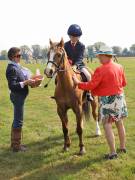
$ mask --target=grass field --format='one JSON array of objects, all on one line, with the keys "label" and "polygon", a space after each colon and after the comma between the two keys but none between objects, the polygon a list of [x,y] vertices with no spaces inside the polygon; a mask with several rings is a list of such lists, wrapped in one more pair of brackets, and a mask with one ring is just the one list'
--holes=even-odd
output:
[{"label": "grass field", "polygon": [[[56,112],[56,105],[54,101],[49,98],[53,95],[54,89],[54,82],[52,82],[48,88],[44,90],[43,86],[35,89],[30,89],[30,93],[25,106],[25,118],[23,134],[23,142],[28,145],[29,150],[25,153],[12,153],[9,148],[10,144],[10,131],[13,115],[12,105],[9,100],[9,93],[5,76],[5,70],[8,62],[0,62],[0,180],[10,180],[8,179],[17,180],[59,180],[135,180],[135,58],[126,58],[120,59],[119,57],[119,61],[125,68],[128,84],[125,91],[129,114],[129,116],[125,123],[127,134],[127,144],[128,154],[120,155],[118,159],[109,161],[103,159],[103,155],[108,152],[108,147],[103,133],[102,137],[94,138],[91,136],[95,134],[95,124],[93,120],[84,123],[84,140],[87,152],[86,155],[80,157],[75,155],[79,151],[78,144],[78,137],[76,133],[75,134],[76,124],[74,115],[70,110],[69,115],[69,127],[72,144],[69,152],[65,153],[62,152],[63,142],[63,136],[61,128],[61,124]],[[27,65],[34,73],[37,66],[43,73],[44,65]],[[93,63],[88,65],[94,69],[98,66],[98,63]],[[116,143],[118,148],[118,138],[116,129],[114,126],[114,130],[116,137]],[[47,81],[45,80],[43,84]]]}]

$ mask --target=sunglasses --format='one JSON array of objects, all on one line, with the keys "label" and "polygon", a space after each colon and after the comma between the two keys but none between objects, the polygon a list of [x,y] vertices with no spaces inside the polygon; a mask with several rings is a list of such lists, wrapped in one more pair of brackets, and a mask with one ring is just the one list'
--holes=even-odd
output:
[{"label": "sunglasses", "polygon": [[19,58],[22,56],[19,54],[13,57]]}]

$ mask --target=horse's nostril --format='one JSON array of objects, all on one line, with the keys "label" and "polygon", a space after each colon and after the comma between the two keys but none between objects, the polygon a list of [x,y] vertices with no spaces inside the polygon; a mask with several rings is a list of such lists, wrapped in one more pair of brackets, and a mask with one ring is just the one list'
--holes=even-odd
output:
[{"label": "horse's nostril", "polygon": [[50,72],[51,76],[53,74],[53,70],[51,68]]},{"label": "horse's nostril", "polygon": [[47,77],[51,77],[53,74],[53,69],[46,69],[45,68],[44,73]]}]

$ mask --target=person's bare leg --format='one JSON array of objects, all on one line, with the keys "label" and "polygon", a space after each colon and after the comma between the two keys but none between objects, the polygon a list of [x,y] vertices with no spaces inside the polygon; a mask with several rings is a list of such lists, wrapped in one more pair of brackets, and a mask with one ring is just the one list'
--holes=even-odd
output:
[{"label": "person's bare leg", "polygon": [[110,154],[112,154],[116,153],[115,144],[115,139],[114,134],[112,128],[112,124],[107,122],[105,123],[104,123],[103,127],[104,125],[104,127],[106,139],[108,143],[110,150]]},{"label": "person's bare leg", "polygon": [[125,145],[126,139],[125,135],[126,137],[125,128],[122,120],[121,120],[117,122],[116,121],[116,126],[118,130],[119,139],[120,143],[120,149],[125,149],[126,148]]}]

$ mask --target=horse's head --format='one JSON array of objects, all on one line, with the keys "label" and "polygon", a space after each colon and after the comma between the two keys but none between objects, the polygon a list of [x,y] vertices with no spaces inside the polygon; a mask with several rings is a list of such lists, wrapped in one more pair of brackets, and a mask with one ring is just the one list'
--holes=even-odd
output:
[{"label": "horse's head", "polygon": [[50,47],[48,53],[48,60],[47,65],[44,71],[44,73],[48,78],[52,78],[55,72],[56,72],[60,69],[62,64],[63,64],[65,52],[64,49],[64,42],[62,38],[61,41],[58,43],[52,42],[50,39]]}]

